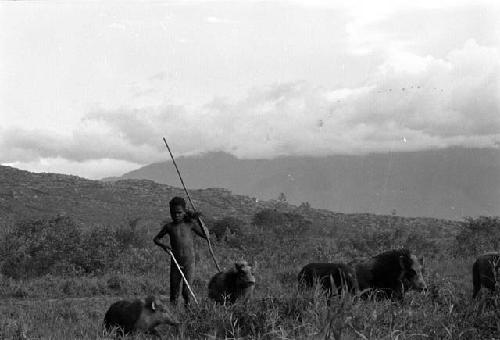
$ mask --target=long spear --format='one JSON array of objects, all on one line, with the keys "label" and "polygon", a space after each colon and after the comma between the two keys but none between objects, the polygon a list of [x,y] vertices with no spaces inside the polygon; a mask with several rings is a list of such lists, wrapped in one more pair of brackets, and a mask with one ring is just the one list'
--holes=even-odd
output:
[{"label": "long spear", "polygon": [[[193,210],[196,211],[196,208],[187,189],[179,170],[174,157],[168,144],[165,138],[163,136],[163,140],[170,155],[179,177],[182,184],[185,192],[191,205]],[[198,217],[198,220],[202,228],[204,234],[206,238],[209,250],[210,253],[212,257],[216,267],[219,272],[221,272],[221,269],[218,264],[213,251],[210,240],[208,231],[201,217]]]}]

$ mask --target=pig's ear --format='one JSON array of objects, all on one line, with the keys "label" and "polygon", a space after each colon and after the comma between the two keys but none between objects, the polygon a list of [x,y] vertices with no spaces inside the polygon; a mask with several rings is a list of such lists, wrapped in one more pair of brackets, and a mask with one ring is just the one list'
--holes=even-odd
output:
[{"label": "pig's ear", "polygon": [[149,296],[145,298],[144,303],[144,307],[149,309],[154,312],[156,307],[155,301],[155,297],[153,296]]},{"label": "pig's ear", "polygon": [[405,270],[406,266],[405,268],[404,258],[405,260],[404,256],[400,256],[399,259],[399,263],[402,270]]}]

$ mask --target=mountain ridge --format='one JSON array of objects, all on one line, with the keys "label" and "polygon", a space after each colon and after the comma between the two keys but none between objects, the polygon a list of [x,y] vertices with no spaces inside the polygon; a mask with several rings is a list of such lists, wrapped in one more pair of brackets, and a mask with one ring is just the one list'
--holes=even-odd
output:
[{"label": "mountain ridge", "polygon": [[[276,198],[283,192],[290,203],[308,202],[312,207],[347,213],[362,213],[389,214],[396,211],[398,215],[413,217],[422,216],[459,220],[466,216],[491,215],[500,215],[500,150],[493,148],[453,148],[407,152],[398,152],[361,155],[337,155],[320,157],[304,156],[282,156],[275,159],[239,159],[227,153],[219,152],[177,158],[177,162],[188,188],[198,189],[210,187],[224,187],[237,194],[253,196],[263,200]],[[179,185],[179,178],[171,163],[167,161],[148,165],[115,178],[108,178],[103,180],[132,179],[149,179],[162,184]]]}]

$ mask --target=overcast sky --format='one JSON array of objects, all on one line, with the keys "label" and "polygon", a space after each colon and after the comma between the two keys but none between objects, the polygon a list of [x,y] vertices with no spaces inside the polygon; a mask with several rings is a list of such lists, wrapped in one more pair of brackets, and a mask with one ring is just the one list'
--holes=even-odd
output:
[{"label": "overcast sky", "polygon": [[149,163],[169,160],[161,137],[166,137],[176,156],[212,151],[226,151],[242,158],[270,158],[280,155],[316,155],[414,150],[443,147],[452,145],[500,147],[500,2],[494,1],[272,1],[271,2],[189,1],[156,2],[128,1],[85,2],[33,1],[0,2],[0,163],[32,171],[68,173],[90,178],[118,175]]}]

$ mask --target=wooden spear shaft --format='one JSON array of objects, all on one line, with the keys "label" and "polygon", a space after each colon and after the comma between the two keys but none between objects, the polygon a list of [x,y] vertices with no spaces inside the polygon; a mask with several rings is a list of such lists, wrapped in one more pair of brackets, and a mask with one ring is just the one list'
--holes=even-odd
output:
[{"label": "wooden spear shaft", "polygon": [[[193,210],[196,211],[196,208],[193,202],[181,175],[178,167],[174,157],[168,144],[165,138],[163,136],[163,140],[167,149],[168,150],[172,160],[175,168],[182,184],[185,192],[187,196]],[[221,269],[215,257],[211,244],[208,231],[201,217],[198,217],[198,220],[201,226],[207,241],[209,251],[212,257],[216,267],[219,272],[221,272]]]}]

